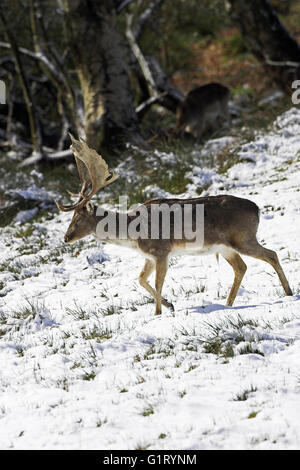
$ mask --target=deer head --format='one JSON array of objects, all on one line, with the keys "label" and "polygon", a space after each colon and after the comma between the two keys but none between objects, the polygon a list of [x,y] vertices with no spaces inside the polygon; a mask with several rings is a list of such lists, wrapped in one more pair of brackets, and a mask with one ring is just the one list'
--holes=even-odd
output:
[{"label": "deer head", "polygon": [[77,202],[68,206],[56,201],[56,204],[59,210],[65,212],[74,211],[73,217],[65,235],[65,242],[73,242],[86,236],[93,232],[95,228],[95,216],[96,208],[89,201],[99,190],[110,184],[117,179],[119,175],[113,171],[109,171],[108,166],[103,158],[93,149],[89,148],[86,142],[83,139],[77,140],[69,133],[72,143],[70,147],[74,155],[77,166],[80,179],[82,184],[80,192],[76,194],[66,190],[70,195],[78,198]]}]

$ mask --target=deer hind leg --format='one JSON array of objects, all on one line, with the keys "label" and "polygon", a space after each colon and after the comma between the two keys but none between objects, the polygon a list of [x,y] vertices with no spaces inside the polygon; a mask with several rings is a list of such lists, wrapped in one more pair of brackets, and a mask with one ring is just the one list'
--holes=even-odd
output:
[{"label": "deer hind leg", "polygon": [[161,304],[162,304],[168,307],[173,311],[174,311],[174,309],[173,305],[164,299],[161,295],[163,285],[165,277],[168,267],[168,259],[167,257],[165,258],[156,260],[156,276],[155,280],[156,298],[156,308],[155,315],[160,315],[161,313]]},{"label": "deer hind leg", "polygon": [[[146,259],[144,267],[141,273],[140,272],[139,281],[140,285],[146,289],[155,300],[157,299],[157,294],[155,290],[151,287],[147,280],[153,271],[155,266],[155,264],[152,260],[148,259]],[[174,311],[174,309],[173,305],[163,298],[161,298],[161,303],[165,306],[169,308]],[[165,270],[164,278],[163,276],[162,283],[163,283],[166,272]],[[161,287],[162,289],[162,284]]]},{"label": "deer hind leg", "polygon": [[239,246],[238,251],[244,254],[264,261],[268,263],[273,267],[277,274],[284,290],[286,295],[293,295],[292,291],[289,285],[288,281],[280,264],[276,252],[275,252],[260,245],[257,240],[255,240],[245,246],[241,248]]},{"label": "deer hind leg", "polygon": [[237,252],[231,251],[233,252],[223,253],[221,254],[232,267],[234,271],[234,275],[235,275],[233,284],[226,302],[226,306],[232,306],[236,297],[242,280],[247,269],[246,265]]}]

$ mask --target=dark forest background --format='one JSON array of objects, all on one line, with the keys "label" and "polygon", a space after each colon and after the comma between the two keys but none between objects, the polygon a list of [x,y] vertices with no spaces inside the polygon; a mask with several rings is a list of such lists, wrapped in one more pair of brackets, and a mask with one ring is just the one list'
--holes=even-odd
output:
[{"label": "dark forest background", "polygon": [[[90,0],[2,0],[0,8],[0,52],[1,78],[7,87],[7,105],[0,106],[0,127],[2,146],[10,147],[19,146],[28,154],[34,149],[37,159],[46,158],[69,147],[68,131],[85,136],[90,144],[99,150],[116,146],[127,139],[139,143],[160,128],[164,117],[167,131],[182,96],[194,87],[208,82],[217,81],[230,87],[233,98],[246,97],[255,102],[267,91],[275,86],[287,95],[291,93],[290,83],[299,75],[297,65],[300,61],[300,1],[290,0],[228,0],[156,0],[150,1]],[[163,109],[153,113],[158,104]]]},{"label": "dark forest background", "polygon": [[[195,87],[212,82],[218,82],[229,87],[231,95],[230,111],[234,121],[229,135],[239,135],[263,128],[273,121],[279,113],[291,107],[292,83],[300,77],[300,0],[35,0],[2,0],[0,6],[0,78],[6,85],[6,104],[0,104],[0,169],[1,175],[0,206],[4,208],[7,198],[6,189],[20,183],[16,169],[36,166],[55,185],[58,181],[73,177],[69,165],[73,160],[68,133],[82,137],[112,164],[124,160],[131,154],[146,186],[148,174],[142,163],[146,152],[156,149],[181,153],[183,162],[194,147],[219,134],[207,132],[198,143],[189,134],[174,140],[168,139],[176,121],[176,111],[185,94]],[[151,181],[175,193],[183,192],[185,185],[184,177],[176,178],[176,174],[184,175],[184,168],[173,168],[164,172],[175,175],[170,186],[164,183],[161,175],[151,173]],[[222,172],[235,160],[231,153],[220,158]]]}]

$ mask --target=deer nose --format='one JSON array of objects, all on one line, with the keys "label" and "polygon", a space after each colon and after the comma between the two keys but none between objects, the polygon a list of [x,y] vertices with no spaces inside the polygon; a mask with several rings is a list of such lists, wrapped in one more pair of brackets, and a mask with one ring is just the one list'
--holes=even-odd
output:
[{"label": "deer nose", "polygon": [[66,243],[70,240],[69,239],[68,235],[65,235],[64,240]]}]

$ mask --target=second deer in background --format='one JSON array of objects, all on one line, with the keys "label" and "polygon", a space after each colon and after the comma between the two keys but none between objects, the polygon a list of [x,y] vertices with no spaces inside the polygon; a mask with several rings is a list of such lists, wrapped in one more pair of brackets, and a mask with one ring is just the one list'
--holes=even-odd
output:
[{"label": "second deer in background", "polygon": [[174,136],[178,136],[186,130],[194,135],[195,139],[200,139],[206,125],[212,126],[211,127],[214,132],[222,125],[222,121],[226,121],[230,128],[231,122],[228,106],[230,92],[228,88],[218,83],[211,83],[196,88],[190,91],[179,105],[177,111],[177,119],[176,124],[172,132]]}]

